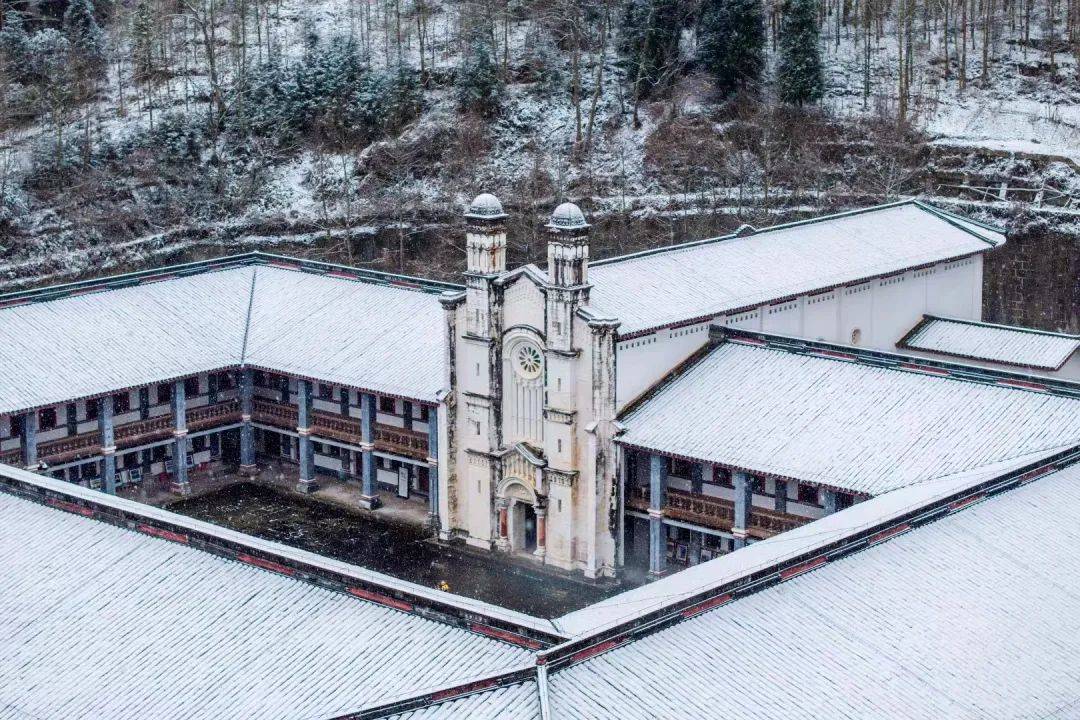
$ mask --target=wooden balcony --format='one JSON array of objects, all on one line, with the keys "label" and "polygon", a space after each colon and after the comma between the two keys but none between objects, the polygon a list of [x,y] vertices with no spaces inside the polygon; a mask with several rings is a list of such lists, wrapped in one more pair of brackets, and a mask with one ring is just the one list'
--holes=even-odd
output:
[{"label": "wooden balcony", "polygon": [[294,406],[273,402],[257,397],[253,399],[252,418],[256,422],[277,427],[295,432],[298,425],[298,409]]},{"label": "wooden balcony", "polygon": [[[374,446],[379,451],[425,461],[428,454],[428,433],[376,424],[374,428]],[[352,445],[359,445],[362,441],[362,428],[360,419],[319,411],[312,411],[312,428],[314,436],[333,440]],[[277,403],[261,398],[255,398],[253,404],[253,421],[294,432],[298,425],[298,409],[294,406]]]},{"label": "wooden balcony", "polygon": [[428,437],[426,433],[381,425],[376,425],[374,443],[377,450],[425,461],[428,456]]},{"label": "wooden balcony", "polygon": [[186,410],[186,421],[189,432],[203,430],[209,428],[237,423],[241,421],[241,410],[239,400],[231,400]]},{"label": "wooden balcony", "polygon": [[[732,501],[668,488],[665,515],[672,519],[726,532],[730,532],[734,519],[734,505]],[[811,520],[808,518],[758,507],[751,510],[749,533],[752,537],[763,539],[800,526]],[[639,488],[626,499],[626,507],[643,512],[649,510],[648,488]]]},{"label": "wooden balcony", "polygon": [[313,415],[313,426],[315,435],[337,440],[349,444],[356,445],[362,443],[362,432],[361,423],[359,419],[315,411]]},{"label": "wooden balcony", "polygon": [[114,436],[118,447],[131,447],[163,439],[171,436],[175,427],[175,422],[172,413],[117,426],[114,430]]},{"label": "wooden balcony", "polygon": [[37,450],[38,459],[51,464],[55,464],[77,458],[100,454],[101,434],[95,431],[39,444]]}]

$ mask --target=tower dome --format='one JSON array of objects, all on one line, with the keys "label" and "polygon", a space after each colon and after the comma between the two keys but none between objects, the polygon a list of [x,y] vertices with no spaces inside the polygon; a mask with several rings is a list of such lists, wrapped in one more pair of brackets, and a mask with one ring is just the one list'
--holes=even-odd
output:
[{"label": "tower dome", "polygon": [[576,204],[569,202],[564,202],[555,209],[547,226],[554,230],[577,230],[584,229],[589,227],[581,210]]},{"label": "tower dome", "polygon": [[475,197],[469,206],[465,214],[466,217],[488,219],[494,219],[506,217],[501,204],[497,197],[489,193],[481,193]]}]

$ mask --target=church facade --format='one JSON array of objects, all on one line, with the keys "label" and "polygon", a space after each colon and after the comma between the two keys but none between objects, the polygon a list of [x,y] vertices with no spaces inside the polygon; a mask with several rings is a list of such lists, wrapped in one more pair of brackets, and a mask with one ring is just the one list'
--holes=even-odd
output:
[{"label": "church facade", "polygon": [[[797,346],[813,355],[863,361],[893,351],[927,315],[972,323],[981,319],[983,254],[1006,241],[1001,232],[913,200],[759,230],[745,225],[729,236],[591,262],[589,224],[577,205],[562,203],[549,218],[546,266],[507,267],[506,214],[495,196],[478,195],[465,212],[466,258],[462,286],[258,254],[12,294],[0,298],[0,440],[0,460],[108,491],[154,478],[168,478],[177,493],[187,492],[190,476],[224,465],[252,474],[268,459],[297,465],[298,491],[311,491],[324,477],[355,484],[358,506],[375,511],[387,496],[425,503],[430,524],[441,538],[592,578],[611,577],[635,557],[657,574],[744,546],[873,496],[874,489],[681,446],[695,427],[695,418],[664,414],[667,437],[640,443],[642,410],[723,339],[745,344]],[[1049,354],[1072,353],[1063,335]]]}]

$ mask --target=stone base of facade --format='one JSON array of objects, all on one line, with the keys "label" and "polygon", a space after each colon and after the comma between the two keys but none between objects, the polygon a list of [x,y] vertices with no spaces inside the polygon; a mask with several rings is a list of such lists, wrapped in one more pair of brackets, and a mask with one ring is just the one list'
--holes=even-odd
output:
[{"label": "stone base of facade", "polygon": [[377,495],[366,495],[360,494],[359,506],[363,509],[368,510],[375,510],[381,507],[382,503]]},{"label": "stone base of facade", "polygon": [[190,482],[181,482],[173,481],[170,485],[170,489],[173,493],[184,496],[191,495],[192,491]]},{"label": "stone base of facade", "polygon": [[240,465],[238,470],[238,474],[248,477],[253,477],[257,475],[259,471],[258,465],[251,464],[253,465]]},{"label": "stone base of facade", "polygon": [[302,480],[295,485],[295,490],[300,493],[309,494],[313,492],[318,488],[314,481],[306,481]]}]

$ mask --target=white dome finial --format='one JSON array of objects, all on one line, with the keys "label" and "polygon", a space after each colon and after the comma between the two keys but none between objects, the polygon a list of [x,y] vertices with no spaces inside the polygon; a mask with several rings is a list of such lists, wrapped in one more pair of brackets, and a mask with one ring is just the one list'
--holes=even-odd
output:
[{"label": "white dome finial", "polygon": [[481,193],[474,198],[467,209],[465,216],[467,217],[485,219],[497,219],[506,217],[501,203],[495,195],[488,193]]},{"label": "white dome finial", "polygon": [[555,209],[547,226],[553,230],[580,230],[588,228],[589,226],[582,211],[576,204],[569,202],[564,202]]}]

